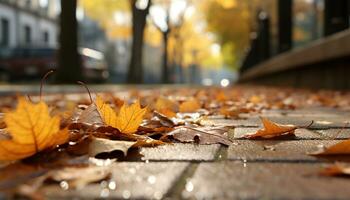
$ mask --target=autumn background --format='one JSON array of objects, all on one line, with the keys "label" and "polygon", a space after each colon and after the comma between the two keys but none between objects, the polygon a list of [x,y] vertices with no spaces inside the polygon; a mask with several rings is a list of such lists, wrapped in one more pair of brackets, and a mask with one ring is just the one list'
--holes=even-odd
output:
[{"label": "autumn background", "polygon": [[[57,11],[51,19],[57,21],[58,27],[48,37],[54,41],[49,47],[55,49],[61,47],[62,51],[54,55],[56,60],[54,65],[60,65],[62,69],[57,74],[59,82],[71,83],[79,79],[88,82],[133,83],[187,83],[209,85],[221,84],[226,85],[237,80],[237,72],[242,65],[253,40],[259,30],[258,15],[265,14],[270,20],[271,48],[265,51],[272,55],[277,54],[276,24],[277,0],[250,0],[246,1],[230,0],[108,0],[101,1],[91,0],[78,0],[76,5],[72,1],[54,4],[55,0],[27,1],[26,2],[24,6],[31,7],[34,12],[37,8],[40,12],[52,9]],[[322,17],[323,1],[314,0],[295,0],[293,6],[293,43],[294,47],[302,46],[320,37],[321,24],[318,19]],[[5,52],[15,46],[22,48],[46,48],[46,44],[41,44],[46,35],[35,31],[35,26],[24,31],[24,39],[15,44],[5,41],[6,29],[2,34],[1,52]],[[27,81],[29,75],[43,76],[45,70],[33,70],[32,74],[25,74],[21,77],[16,74],[12,76],[2,72],[4,80],[19,81]],[[74,45],[81,49],[79,53],[87,57],[86,65],[80,62],[77,53],[67,49],[74,49]],[[77,38],[74,37],[74,27],[77,27]],[[62,8],[62,20],[59,20],[59,15]],[[76,15],[72,15],[75,9]],[[73,17],[77,19],[75,23]]]}]

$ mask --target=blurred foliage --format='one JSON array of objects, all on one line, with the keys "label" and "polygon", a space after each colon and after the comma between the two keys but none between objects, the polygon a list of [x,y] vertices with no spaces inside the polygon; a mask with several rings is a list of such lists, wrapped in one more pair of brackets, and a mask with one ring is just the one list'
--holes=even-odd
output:
[{"label": "blurred foliage", "polygon": [[[184,22],[171,30],[169,41],[169,62],[183,66],[188,66],[194,64],[206,67],[216,67],[227,66],[233,69],[237,69],[242,58],[244,58],[245,51],[249,45],[249,34],[256,29],[257,10],[261,9],[268,10],[276,10],[275,0],[247,0],[243,1],[235,0],[187,0],[187,9],[192,11],[190,15],[186,14]],[[91,0],[81,0],[79,4],[84,8],[86,15],[95,20],[97,20],[106,31],[109,38],[116,39],[129,39],[131,36],[131,21],[130,4],[129,0],[105,0],[101,1]],[[152,22],[152,20],[148,20],[148,24],[145,31],[145,42],[149,45],[162,48],[163,44],[162,35]],[[173,1],[167,0],[154,0],[152,5],[160,5],[165,7]],[[220,44],[219,53],[213,51],[213,45]],[[268,13],[275,18],[275,12]],[[273,36],[276,31],[272,29]],[[276,20],[271,20],[273,25]]]},{"label": "blurred foliage", "polygon": [[107,34],[111,38],[122,38],[124,39],[130,37],[131,33],[130,24],[122,23],[118,24],[117,17],[129,18],[131,17],[129,0],[105,0],[101,1],[91,0],[80,0],[79,2],[80,6],[84,9],[85,14],[92,19],[98,21],[102,28],[104,28]]},{"label": "blurred foliage", "polygon": [[250,22],[249,8],[245,1],[225,0],[217,0],[213,1],[207,0],[206,4],[202,4],[203,13],[207,13],[206,17],[208,25],[208,30],[216,34],[222,47],[222,51],[225,64],[231,67],[236,68],[238,64],[239,59],[243,57],[244,52],[243,50],[247,47],[249,42]]}]

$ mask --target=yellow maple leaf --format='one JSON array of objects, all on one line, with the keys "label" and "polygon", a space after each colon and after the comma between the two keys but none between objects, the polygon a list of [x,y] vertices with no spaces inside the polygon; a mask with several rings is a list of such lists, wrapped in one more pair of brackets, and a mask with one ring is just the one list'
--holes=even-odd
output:
[{"label": "yellow maple leaf", "polygon": [[267,119],[268,118],[261,117],[261,120],[263,124],[264,128],[260,129],[254,134],[250,134],[245,136],[245,138],[249,138],[249,139],[261,137],[262,138],[271,138],[284,135],[294,134],[294,132],[298,127],[291,125],[284,125],[278,124]]},{"label": "yellow maple leaf", "polygon": [[123,133],[130,134],[136,132],[143,119],[143,117],[145,114],[147,110],[147,108],[141,108],[139,101],[138,101],[133,104],[129,105],[123,104],[123,105],[120,109],[118,114],[107,104],[98,96],[97,95],[96,101],[96,105],[99,111],[104,122],[108,125],[118,129],[119,131]]},{"label": "yellow maple leaf", "polygon": [[51,118],[47,104],[41,101],[36,104],[30,102],[19,96],[17,109],[12,112],[5,113],[4,120],[6,124],[6,130],[11,137],[11,139],[5,140],[0,140],[0,160],[16,160],[25,158],[33,155],[36,153],[45,149],[51,148],[64,143],[68,140],[69,134],[67,129],[60,130],[60,118],[56,116]]}]

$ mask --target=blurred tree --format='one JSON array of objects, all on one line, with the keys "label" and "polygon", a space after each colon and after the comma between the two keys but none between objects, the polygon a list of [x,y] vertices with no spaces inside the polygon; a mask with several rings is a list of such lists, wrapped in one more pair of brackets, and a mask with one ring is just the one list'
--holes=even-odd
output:
[{"label": "blurred tree", "polygon": [[[154,1],[159,5],[155,5],[151,10],[153,9],[155,14],[151,16],[152,21],[156,28],[161,32],[162,36],[163,44],[162,67],[162,74],[161,72],[162,83],[169,83],[174,81],[174,77],[170,78],[170,74],[173,74],[174,70],[170,68],[168,57],[169,53],[169,38],[171,33],[176,30],[180,30],[180,28],[183,24],[185,11],[186,11],[187,3],[186,1],[167,1],[164,0],[160,1]],[[175,34],[174,36],[180,39]]]},{"label": "blurred tree", "polygon": [[143,69],[142,62],[143,52],[144,32],[146,25],[146,18],[149,13],[150,5],[151,7],[152,1],[150,0],[130,0],[131,7],[132,13],[132,42],[131,57],[128,74],[128,79],[127,79],[129,83],[143,83]]},{"label": "blurred tree", "polygon": [[244,52],[243,49],[247,48],[249,41],[249,33],[251,29],[250,24],[250,17],[249,8],[245,1],[223,0],[217,0],[213,1],[207,1],[203,8],[206,15],[209,30],[217,34],[220,43],[223,47],[222,49],[225,63],[229,66],[234,67],[238,65],[238,58],[242,57]]},{"label": "blurred tree", "polygon": [[190,67],[196,66],[202,68],[219,69],[222,65],[222,57],[220,51],[220,45],[216,43],[215,35],[206,31],[205,26],[205,18],[201,15],[195,12],[199,11],[195,5],[188,6],[189,13],[192,13],[192,15],[186,14],[183,16],[187,19],[184,19],[181,26],[174,28],[170,35],[169,40],[169,57],[170,63],[174,63],[173,64],[178,73],[176,79],[179,83],[186,81],[194,82],[192,77],[189,76]]},{"label": "blurred tree", "polygon": [[248,47],[250,41],[249,36],[251,32],[255,32],[257,26],[256,22],[257,10],[265,10],[273,19],[272,24],[276,23],[275,20],[276,1],[272,0],[251,0],[247,1],[229,0],[204,0],[201,7],[202,12],[206,13],[206,20],[208,24],[208,30],[216,34],[222,47],[221,50],[223,54],[225,64],[233,68],[237,68],[239,66],[239,62],[245,55],[245,51]]},{"label": "blurred tree", "polygon": [[[82,5],[87,12],[88,15],[94,19],[98,20],[101,24],[106,30],[109,37],[114,38],[122,38],[124,39],[132,37],[131,57],[128,70],[127,81],[130,83],[143,83],[143,68],[142,64],[144,36],[144,32],[146,25],[146,19],[148,15],[150,6],[152,5],[152,0],[108,0],[100,1],[82,0]],[[128,20],[120,18],[127,16],[131,10],[131,23],[125,22]],[[120,20],[123,22],[119,22]]]},{"label": "blurred tree", "polygon": [[77,42],[78,44],[76,10],[77,4],[77,0],[71,0],[67,1],[63,0],[61,2],[61,6],[60,25],[61,29],[59,37],[60,48],[59,51],[59,65],[56,77],[56,81],[59,83],[76,83],[77,80],[81,80],[82,77],[81,60],[80,56],[78,55]]}]

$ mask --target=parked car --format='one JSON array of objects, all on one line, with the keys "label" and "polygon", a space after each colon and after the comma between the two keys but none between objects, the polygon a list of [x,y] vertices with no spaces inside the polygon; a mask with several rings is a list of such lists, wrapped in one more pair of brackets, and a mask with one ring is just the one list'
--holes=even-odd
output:
[{"label": "parked car", "polygon": [[[2,49],[0,56],[0,74],[6,74],[10,80],[17,80],[35,78],[39,78],[48,71],[52,69],[57,69],[58,65],[57,56],[57,50],[53,48],[14,48],[10,49]],[[98,82],[102,82],[107,80],[109,76],[107,65],[105,61],[104,56],[101,52],[97,51],[87,48],[80,48],[79,51],[80,58],[82,62],[83,76],[85,80],[89,81]]]}]

